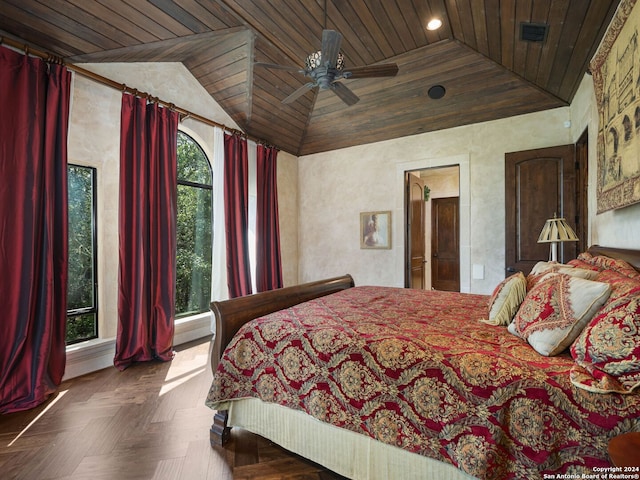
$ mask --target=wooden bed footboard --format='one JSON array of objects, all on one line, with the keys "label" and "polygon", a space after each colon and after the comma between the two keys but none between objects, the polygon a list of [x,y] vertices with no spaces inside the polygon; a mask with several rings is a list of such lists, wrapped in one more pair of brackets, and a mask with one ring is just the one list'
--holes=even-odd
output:
[{"label": "wooden bed footboard", "polygon": [[[216,327],[215,338],[211,356],[211,369],[215,372],[220,359],[226,347],[233,337],[244,324],[256,318],[314,299],[354,287],[354,281],[350,274],[342,276],[264,292],[228,300],[211,302],[211,309],[215,317]],[[227,427],[228,411],[217,411],[210,432],[210,440],[212,445],[223,445],[229,437],[229,427]]]}]

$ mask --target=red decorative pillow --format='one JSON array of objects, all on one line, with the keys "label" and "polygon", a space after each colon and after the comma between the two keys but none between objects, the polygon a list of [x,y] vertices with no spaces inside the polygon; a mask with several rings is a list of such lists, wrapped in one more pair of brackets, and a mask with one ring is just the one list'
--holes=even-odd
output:
[{"label": "red decorative pillow", "polygon": [[577,364],[571,371],[571,380],[577,386],[593,392],[609,392],[630,393],[640,385],[640,283],[636,287],[606,304],[597,314],[575,341],[571,348],[571,354]]},{"label": "red decorative pillow", "polygon": [[567,265],[570,265],[574,267],[583,269],[588,270],[592,270],[598,272],[601,270],[598,266],[592,264],[579,258],[575,259],[573,259],[567,262]]},{"label": "red decorative pillow", "polygon": [[602,270],[613,270],[623,275],[633,278],[640,277],[640,273],[635,268],[625,261],[604,256],[594,256],[585,252],[578,255],[578,260],[581,260]]},{"label": "red decorative pillow", "polygon": [[640,277],[635,278],[631,278],[625,275],[621,274],[614,270],[603,270],[597,274],[595,280],[598,281],[608,283],[612,288],[608,303],[611,302],[633,290],[640,286]]},{"label": "red decorative pillow", "polygon": [[512,322],[508,328],[509,332],[526,339],[531,346],[542,355],[550,356],[557,355],[569,347],[597,311],[607,299],[611,288],[608,284],[588,280],[559,273],[551,273],[538,282],[527,294]]},{"label": "red decorative pillow", "polygon": [[504,280],[495,288],[489,301],[488,310],[488,320],[483,321],[492,325],[508,325],[512,320],[526,294],[526,280],[522,271],[508,277]]}]

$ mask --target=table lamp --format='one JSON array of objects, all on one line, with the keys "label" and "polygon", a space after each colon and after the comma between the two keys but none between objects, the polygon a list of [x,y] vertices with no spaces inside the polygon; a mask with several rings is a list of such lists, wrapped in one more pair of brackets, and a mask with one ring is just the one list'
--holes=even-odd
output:
[{"label": "table lamp", "polygon": [[538,239],[538,243],[551,243],[550,248],[550,260],[556,262],[557,262],[557,246],[559,242],[572,241],[578,241],[578,238],[573,230],[562,217],[558,218],[554,212],[554,218],[547,219]]}]

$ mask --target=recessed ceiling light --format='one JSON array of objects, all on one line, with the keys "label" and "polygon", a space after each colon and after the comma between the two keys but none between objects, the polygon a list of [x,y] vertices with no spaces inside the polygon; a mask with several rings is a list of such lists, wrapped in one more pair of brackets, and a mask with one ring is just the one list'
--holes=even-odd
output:
[{"label": "recessed ceiling light", "polygon": [[427,25],[427,29],[432,31],[435,30],[436,30],[442,26],[442,22],[440,19],[436,18],[435,18],[431,20],[430,20]]}]

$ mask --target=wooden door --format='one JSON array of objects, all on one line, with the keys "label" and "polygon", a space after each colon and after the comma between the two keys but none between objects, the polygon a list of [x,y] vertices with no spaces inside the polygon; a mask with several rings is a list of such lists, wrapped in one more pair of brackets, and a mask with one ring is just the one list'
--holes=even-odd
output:
[{"label": "wooden door", "polygon": [[407,247],[408,257],[408,271],[405,276],[405,283],[408,288],[424,289],[425,283],[425,228],[424,224],[425,212],[424,190],[425,182],[419,177],[411,174],[407,174],[407,235],[408,243]]},{"label": "wooden door", "polygon": [[460,291],[459,230],[459,197],[432,198],[432,263],[431,267],[432,281],[432,288],[436,290]]},{"label": "wooden door", "polygon": [[[505,154],[505,204],[506,222],[505,228],[506,244],[506,276],[520,270],[527,275],[538,261],[549,259],[550,244],[536,242],[546,220],[556,214],[567,219],[568,223],[575,229],[576,209],[576,168],[574,158],[574,144]],[[558,262],[565,262],[577,256],[576,242],[566,242],[558,245]]]}]

